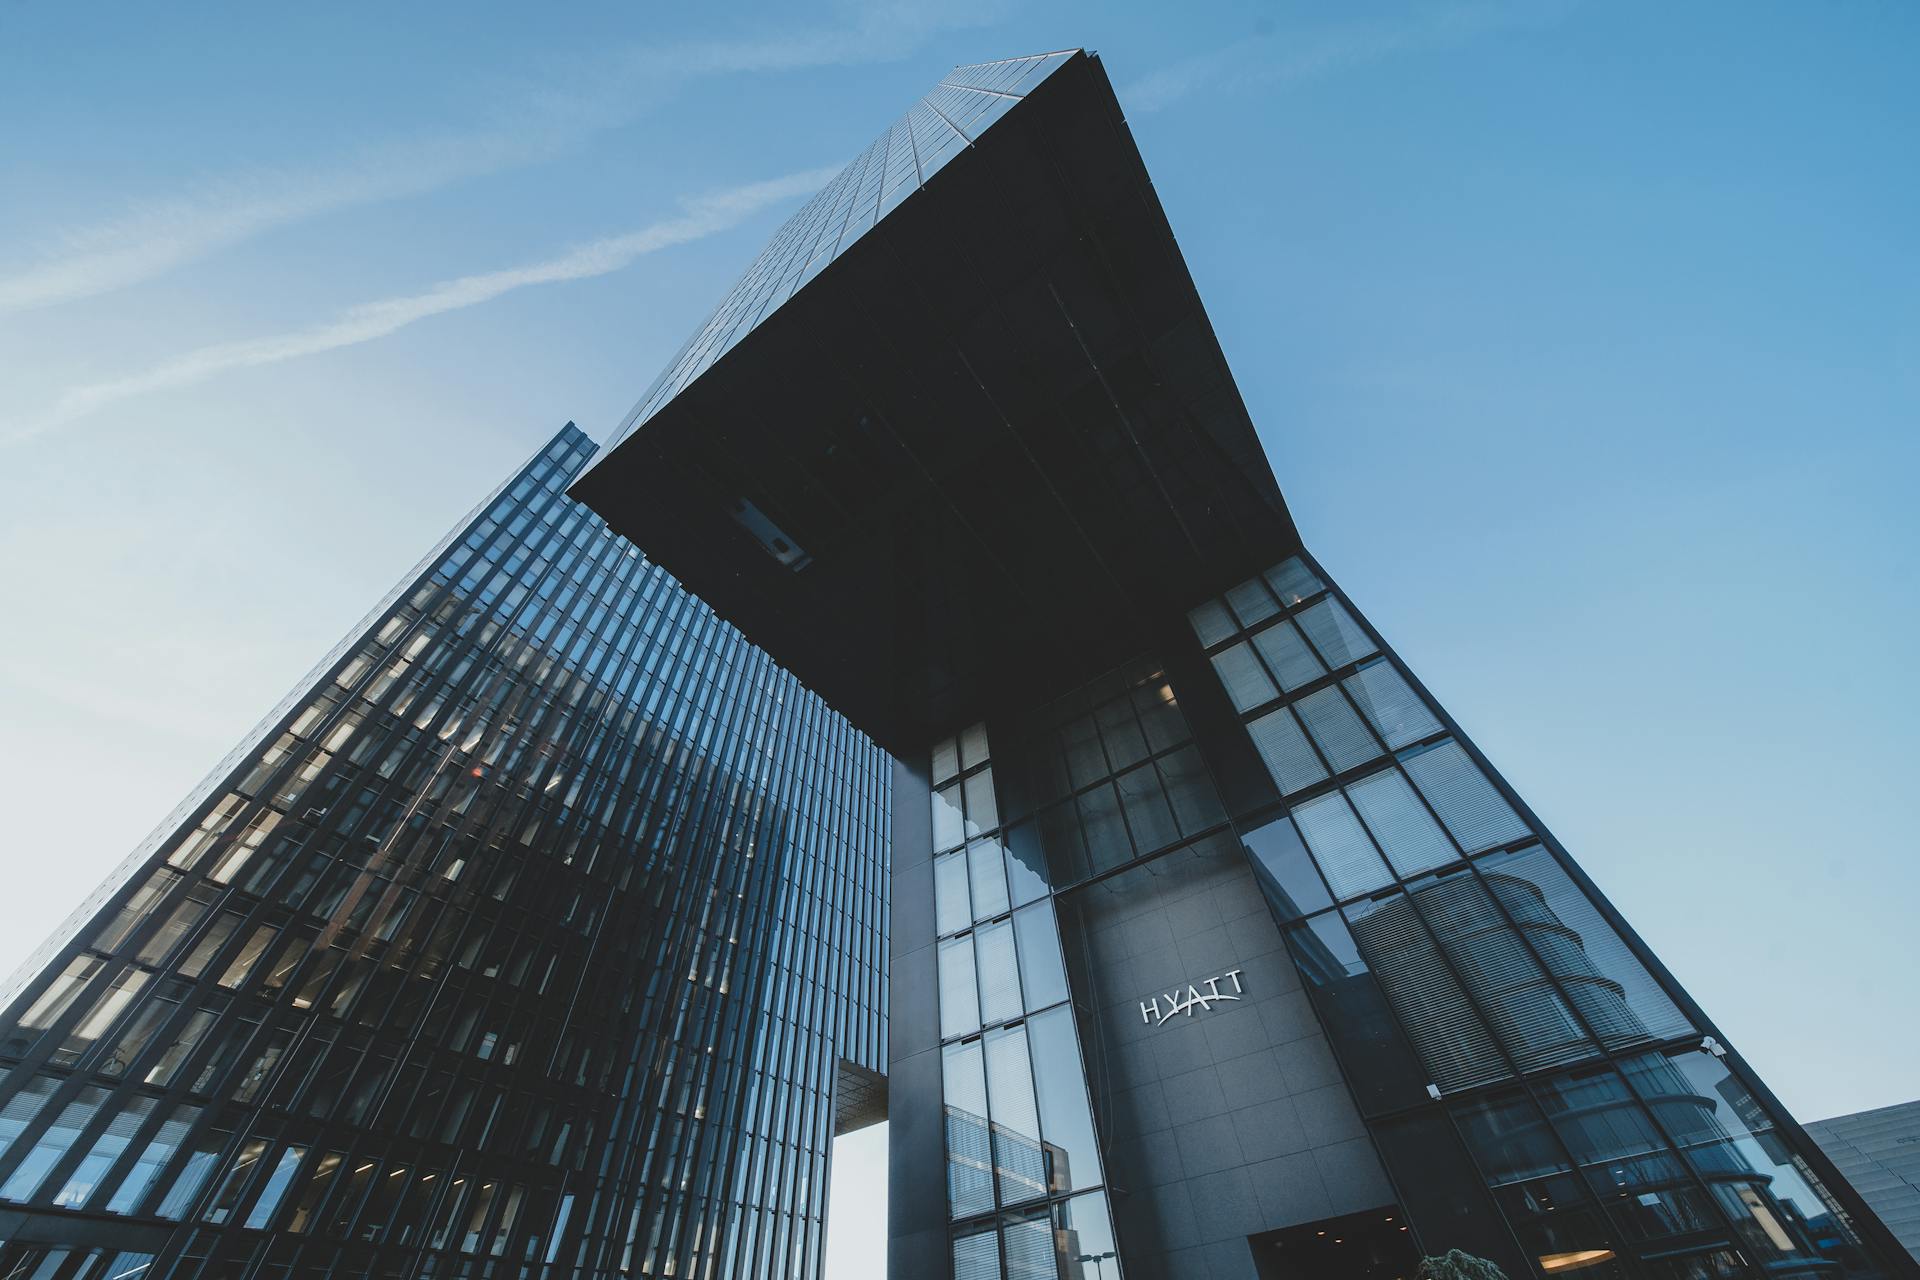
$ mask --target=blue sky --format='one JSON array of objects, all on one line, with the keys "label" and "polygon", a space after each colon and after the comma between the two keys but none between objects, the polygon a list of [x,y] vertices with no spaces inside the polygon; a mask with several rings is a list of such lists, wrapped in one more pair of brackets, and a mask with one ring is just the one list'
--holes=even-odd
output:
[{"label": "blue sky", "polygon": [[[823,168],[848,159],[951,64],[1082,44],[1101,51],[1295,514],[1316,552],[1803,1119],[1916,1095],[1914,763],[1920,308],[1917,9],[1905,3],[1004,4],[636,6],[65,7],[19,0],[0,7],[1,117],[0,207],[0,600],[0,804],[11,820],[0,963],[10,967],[369,603],[518,458],[569,417],[602,439]],[[847,1253],[833,1280],[879,1273]]]}]

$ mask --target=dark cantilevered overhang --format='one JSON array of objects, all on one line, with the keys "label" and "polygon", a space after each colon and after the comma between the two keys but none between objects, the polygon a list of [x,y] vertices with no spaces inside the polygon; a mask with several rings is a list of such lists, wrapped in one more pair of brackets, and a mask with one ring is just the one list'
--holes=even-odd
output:
[{"label": "dark cantilevered overhang", "polygon": [[[703,368],[683,356],[572,492],[888,750],[908,754],[972,719],[1029,704],[1146,651],[1188,607],[1282,558],[1298,537],[1099,59],[1074,52],[1015,90],[974,88],[985,68],[964,69],[924,102],[966,142],[904,193],[857,192],[885,213],[811,264],[796,291],[735,326]],[[953,119],[959,94],[989,94],[998,118],[975,130]],[[923,135],[898,129],[897,148],[925,149]]]}]

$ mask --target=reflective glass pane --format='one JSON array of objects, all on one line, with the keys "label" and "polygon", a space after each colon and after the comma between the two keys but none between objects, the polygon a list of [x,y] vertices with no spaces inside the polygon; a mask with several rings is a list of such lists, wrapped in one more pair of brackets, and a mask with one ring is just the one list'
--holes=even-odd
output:
[{"label": "reflective glass pane", "polygon": [[997,1184],[1002,1205],[1016,1203],[1043,1195],[1046,1188],[1046,1162],[1042,1153],[1025,1026],[1016,1026],[988,1033],[983,1040]]},{"label": "reflective glass pane", "polygon": [[933,843],[936,852],[959,846],[964,841],[964,826],[961,811],[960,787],[956,784],[932,793]]},{"label": "reflective glass pane", "polygon": [[940,1021],[942,1038],[949,1038],[966,1033],[980,1026],[980,1012],[975,981],[973,936],[968,935],[938,943],[937,959],[940,989]]},{"label": "reflective glass pane", "polygon": [[1336,792],[1296,806],[1291,814],[1321,871],[1337,897],[1345,898],[1377,889],[1391,882],[1393,877],[1343,796]]},{"label": "reflective glass pane", "polygon": [[974,919],[985,919],[1005,913],[1010,906],[1004,858],[999,843],[993,840],[975,841],[967,848],[966,855]]},{"label": "reflective glass pane", "polygon": [[1243,641],[1213,656],[1210,662],[1237,710],[1245,711],[1274,699],[1278,691],[1255,655],[1250,645]]},{"label": "reflective glass pane", "polygon": [[1470,854],[1530,834],[1524,823],[1488,781],[1456,741],[1447,741],[1405,758],[1404,766],[1421,792],[1461,847]]},{"label": "reflective glass pane", "polygon": [[1085,1076],[1071,1007],[1060,1006],[1031,1017],[1026,1024],[1033,1069],[1049,1191],[1057,1193],[1095,1185],[1101,1181],[1100,1159],[1084,1081]]},{"label": "reflective glass pane", "polygon": [[1048,870],[1037,827],[1034,823],[1028,822],[1009,828],[1004,834],[1010,900],[1016,906],[1031,902],[1046,895],[1050,886]]},{"label": "reflective glass pane", "polygon": [[934,881],[937,931],[943,935],[967,928],[973,919],[968,886],[969,876],[967,856],[964,852],[957,851],[937,857],[934,862]]},{"label": "reflective glass pane", "polygon": [[1291,622],[1281,622],[1252,636],[1252,643],[1282,688],[1290,692],[1325,674],[1325,668]]},{"label": "reflective glass pane", "polygon": [[991,768],[970,776],[964,780],[966,834],[971,837],[997,827],[999,823]]},{"label": "reflective glass pane", "polygon": [[1329,667],[1337,668],[1371,655],[1376,649],[1371,640],[1339,602],[1329,596],[1293,617]]},{"label": "reflective glass pane", "polygon": [[1398,671],[1384,659],[1362,667],[1342,683],[1369,722],[1390,748],[1398,749],[1440,732],[1443,727]]},{"label": "reflective glass pane", "polygon": [[1347,907],[1347,922],[1360,955],[1376,977],[1427,1070],[1429,1080],[1445,1092],[1502,1079],[1512,1074],[1489,1031],[1469,1002],[1407,897],[1396,894]]},{"label": "reflective glass pane", "polygon": [[1346,788],[1346,794],[1397,873],[1404,879],[1446,864],[1460,856],[1401,773],[1391,768],[1359,780]]},{"label": "reflective glass pane", "polygon": [[985,1025],[1017,1017],[1023,1010],[1011,922],[1004,920],[981,928],[974,934],[974,949],[979,970],[980,1020]]},{"label": "reflective glass pane", "polygon": [[1332,900],[1291,820],[1283,817],[1268,823],[1246,836],[1243,843],[1253,861],[1257,878],[1276,915],[1282,920],[1311,914],[1333,904]]},{"label": "reflective glass pane", "polygon": [[1290,795],[1327,778],[1328,772],[1288,708],[1281,707],[1249,722],[1248,729],[1254,744],[1282,795]]},{"label": "reflective glass pane", "polygon": [[1336,772],[1342,772],[1382,755],[1382,749],[1338,688],[1334,687],[1321,690],[1295,702],[1294,709],[1312,736],[1331,768]]},{"label": "reflective glass pane", "polygon": [[1042,1009],[1066,999],[1067,989],[1056,922],[1051,901],[1042,901],[1021,909],[1013,915],[1013,924],[1017,942],[1021,982],[1025,995],[1025,1008],[1029,1010]]}]

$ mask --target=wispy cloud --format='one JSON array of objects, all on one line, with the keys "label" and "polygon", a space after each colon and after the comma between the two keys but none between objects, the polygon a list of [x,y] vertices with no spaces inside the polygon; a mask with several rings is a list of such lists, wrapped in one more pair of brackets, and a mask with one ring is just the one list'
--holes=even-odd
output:
[{"label": "wispy cloud", "polygon": [[477,305],[524,287],[590,278],[620,270],[644,255],[726,230],[767,207],[819,190],[838,170],[824,167],[685,200],[680,214],[621,235],[599,239],[545,261],[443,281],[425,290],[353,306],[325,323],[284,333],[205,346],[128,376],[71,388],[58,397],[48,414],[4,437],[8,443],[18,443],[46,433],[117,402],[148,393],[195,384],[228,370],[266,365],[379,339],[425,318]]},{"label": "wispy cloud", "polygon": [[169,196],[136,202],[121,213],[55,237],[29,262],[0,267],[0,315],[99,296],[151,279],[248,237],[338,210],[417,195],[455,183],[532,164],[581,144],[597,132],[628,124],[701,77],[881,62],[907,56],[941,30],[993,20],[994,7],[940,5],[927,0],[889,0],[865,4],[836,26],[767,37],[625,48],[591,56],[566,67],[550,67],[549,86],[520,90],[481,127],[461,132],[378,143],[339,159],[303,167],[246,172],[212,180]]},{"label": "wispy cloud", "polygon": [[1120,101],[1130,114],[1146,114],[1164,109],[1197,91],[1239,90],[1262,85],[1303,82],[1405,53],[1450,46],[1489,32],[1514,27],[1546,25],[1565,16],[1578,0],[1496,0],[1422,10],[1405,19],[1353,22],[1300,31],[1266,31],[1229,46],[1176,61],[1121,88]]}]

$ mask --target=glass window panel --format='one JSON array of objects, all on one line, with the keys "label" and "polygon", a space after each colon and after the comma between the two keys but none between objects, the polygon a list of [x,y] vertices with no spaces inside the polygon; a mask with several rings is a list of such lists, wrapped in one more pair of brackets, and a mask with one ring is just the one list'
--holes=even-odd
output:
[{"label": "glass window panel", "polygon": [[1071,884],[1088,877],[1090,869],[1076,804],[1071,800],[1041,811],[1035,828],[1041,844],[1051,881],[1056,887]]},{"label": "glass window panel", "polygon": [[1190,611],[1189,617],[1195,633],[1203,647],[1210,647],[1228,638],[1238,631],[1237,625],[1222,600],[1214,599],[1205,602]]},{"label": "glass window panel", "polygon": [[1100,1159],[1084,1081],[1085,1075],[1070,1006],[1060,1006],[1035,1016],[1026,1022],[1049,1191],[1056,1194],[1099,1184],[1102,1180]]},{"label": "glass window panel", "polygon": [[91,945],[94,950],[110,953],[123,942],[156,910],[168,891],[182,878],[164,867],[153,873],[117,912],[113,920],[100,934]]},{"label": "glass window panel", "polygon": [[88,1087],[67,1104],[0,1188],[0,1198],[21,1202],[31,1198],[54,1165],[63,1158],[92,1120],[107,1095],[104,1089]]},{"label": "glass window panel", "polygon": [[1413,890],[1411,896],[1458,975],[1514,1062],[1523,1070],[1563,1064],[1598,1055],[1598,1049],[1578,1023],[1560,991],[1539,966],[1517,930],[1507,924],[1485,887],[1471,875],[1456,873]]},{"label": "glass window panel", "polygon": [[979,1018],[984,1025],[1018,1017],[1022,1010],[1018,970],[1014,949],[1014,940],[1011,921],[1002,921],[979,928],[974,935],[974,949],[979,972]]},{"label": "glass window panel", "polygon": [[957,743],[957,739],[949,738],[936,744],[932,751],[932,770],[931,779],[935,784],[943,783],[955,776],[960,768]]},{"label": "glass window panel", "polygon": [[40,1076],[29,1080],[0,1107],[0,1155],[4,1155],[25,1129],[31,1125],[55,1090],[60,1081],[48,1076]]},{"label": "glass window panel", "polygon": [[173,1033],[145,1075],[145,1083],[163,1087],[170,1085],[181,1067],[186,1063],[214,1023],[215,1014],[212,1010],[200,1009],[192,1012],[183,1026]]},{"label": "glass window panel", "polygon": [[1141,766],[1119,776],[1116,783],[1134,844],[1143,853],[1159,849],[1176,840],[1179,835],[1162,789],[1158,773],[1152,764]]},{"label": "glass window panel", "polygon": [[220,894],[220,890],[213,886],[203,884],[190,889],[165,922],[139,949],[137,957],[141,962],[150,965],[159,965],[203,917]]},{"label": "glass window panel", "polygon": [[1250,628],[1280,612],[1279,607],[1261,579],[1257,578],[1240,583],[1227,592],[1227,600],[1242,629]]},{"label": "glass window panel", "polygon": [[217,918],[178,966],[178,975],[188,978],[197,978],[228,938],[243,921],[245,917],[233,912],[227,912]]},{"label": "glass window panel", "polygon": [[1378,982],[1374,979],[1340,913],[1328,911],[1286,931],[1289,950],[1340,1059],[1349,1085],[1362,1111],[1372,1115],[1425,1101],[1425,1087],[1431,1078],[1414,1056]]},{"label": "glass window panel", "polygon": [[937,957],[940,987],[940,1021],[942,1038],[949,1038],[975,1030],[980,1024],[980,1013],[975,978],[973,937],[968,935],[938,943]]},{"label": "glass window panel", "polygon": [[1180,832],[1185,835],[1191,835],[1226,820],[1210,775],[1195,748],[1186,746],[1161,757],[1156,763]]},{"label": "glass window panel", "polygon": [[1328,597],[1295,615],[1295,620],[1330,668],[1337,668],[1371,655],[1377,651],[1371,640],[1338,601]]},{"label": "glass window panel", "polygon": [[989,767],[964,779],[966,832],[969,837],[994,829],[999,825],[993,782],[992,771]]},{"label": "glass window panel", "polygon": [[1389,748],[1399,749],[1442,731],[1443,727],[1398,671],[1383,659],[1362,667],[1341,683]]},{"label": "glass window panel", "polygon": [[1054,1205],[1055,1239],[1059,1249],[1057,1280],[1118,1280],[1117,1246],[1105,1194],[1094,1191]]},{"label": "glass window panel", "polygon": [[1434,1084],[1445,1092],[1506,1078],[1511,1074],[1492,1036],[1467,999],[1405,894],[1394,894],[1346,908],[1347,923],[1359,955],[1378,980]]},{"label": "glass window panel", "polygon": [[258,1139],[245,1142],[202,1216],[204,1221],[217,1224],[227,1221],[236,1207],[242,1194],[265,1153],[267,1143]]},{"label": "glass window panel", "polygon": [[1277,690],[1248,643],[1243,641],[1213,656],[1211,662],[1216,673],[1237,709],[1244,712],[1272,700],[1277,694]]},{"label": "glass window panel", "polygon": [[1382,750],[1338,688],[1327,688],[1301,699],[1293,705],[1333,770],[1339,772],[1355,767],[1382,754]]},{"label": "glass window panel", "polygon": [[1124,696],[1104,702],[1096,711],[1095,717],[1108,760],[1112,768],[1120,769],[1146,758],[1148,754],[1147,744],[1133,712],[1130,697]]},{"label": "glass window panel", "polygon": [[1398,874],[1406,879],[1456,860],[1460,856],[1399,771],[1390,768],[1353,783],[1345,792]]},{"label": "glass window panel", "polygon": [[1447,741],[1405,758],[1404,765],[1421,792],[1458,843],[1469,854],[1529,835],[1528,829],[1456,741]]},{"label": "glass window panel", "polygon": [[52,1053],[49,1060],[56,1065],[72,1065],[105,1034],[149,981],[150,975],[142,970],[130,967],[115,977],[74,1025],[59,1048]]},{"label": "glass window panel", "polygon": [[1332,905],[1332,900],[1291,820],[1282,816],[1246,835],[1243,843],[1253,862],[1257,878],[1275,914],[1283,920],[1308,915]]},{"label": "glass window panel", "polygon": [[1077,802],[1082,825],[1091,857],[1092,869],[1097,872],[1130,860],[1134,852],[1121,816],[1117,800],[1111,785],[1102,784],[1079,796]]},{"label": "glass window panel", "polygon": [[[315,1224],[319,1208],[334,1185],[345,1158],[343,1153],[335,1151],[324,1154],[308,1176],[285,1228],[288,1232],[296,1234],[304,1233]],[[450,1193],[447,1211],[449,1218],[458,1202],[458,1193]]]},{"label": "glass window panel", "polygon": [[937,931],[941,934],[953,933],[968,927],[973,920],[968,885],[969,872],[967,854],[961,850],[938,856],[934,861],[934,882]]},{"label": "glass window panel", "polygon": [[230,989],[236,989],[243,985],[252,969],[275,936],[275,931],[269,926],[263,925],[258,927],[241,948],[218,981],[218,985]]},{"label": "glass window panel", "polygon": [[108,1125],[76,1168],[69,1175],[64,1185],[54,1198],[54,1204],[74,1208],[82,1207],[99,1188],[101,1180],[130,1145],[132,1138],[155,1106],[154,1099],[143,1097],[125,1098],[109,1120]]},{"label": "glass window panel", "polygon": [[289,1146],[280,1156],[259,1196],[243,1224],[250,1229],[264,1229],[269,1225],[304,1156],[306,1148],[301,1146]]},{"label": "glass window panel", "polygon": [[110,1213],[130,1213],[141,1203],[155,1177],[171,1159],[200,1115],[201,1109],[195,1106],[182,1106],[162,1123],[124,1178],[106,1206]]},{"label": "glass window panel", "polygon": [[1251,642],[1283,689],[1290,692],[1325,674],[1325,668],[1291,622],[1282,622],[1253,635]]},{"label": "glass window panel", "polygon": [[1015,912],[1013,919],[1025,1008],[1031,1010],[1045,1008],[1067,999],[1067,988],[1055,915],[1051,901],[1042,901]]},{"label": "glass window panel", "polygon": [[[73,959],[20,1018],[20,1026],[40,1031],[58,1020],[86,989],[89,984],[108,962],[95,957],[83,955]],[[19,1049],[24,1050],[27,1041],[20,1041]]]},{"label": "glass window panel", "polygon": [[988,739],[985,723],[976,723],[963,731],[959,737],[958,747],[961,765],[963,769],[971,768],[988,759]]},{"label": "glass window panel", "polygon": [[1045,1165],[1042,1153],[1025,1026],[1016,1026],[992,1032],[983,1038],[997,1187],[1002,1204],[1013,1204],[1042,1195],[1046,1190]]},{"label": "glass window panel", "polygon": [[997,1232],[989,1226],[956,1237],[953,1242],[952,1253],[954,1280],[1002,1280]]},{"label": "glass window panel", "polygon": [[1109,775],[1111,771],[1106,760],[1096,727],[1091,717],[1082,715],[1068,721],[1059,728],[1060,751],[1067,763],[1071,785],[1078,788]]},{"label": "glass window panel", "polygon": [[1327,771],[1289,709],[1283,707],[1248,722],[1248,730],[1254,744],[1283,796],[1292,794],[1327,778]]},{"label": "glass window panel", "polygon": [[1025,823],[1008,829],[1004,836],[1010,899],[1016,907],[1046,896],[1051,886],[1037,826],[1032,823]]},{"label": "glass window panel", "polygon": [[936,852],[959,846],[964,841],[964,827],[961,811],[960,786],[957,784],[932,792],[933,846]]},{"label": "glass window panel", "polygon": [[1148,685],[1134,691],[1132,695],[1135,710],[1152,751],[1160,751],[1186,740],[1190,735],[1171,688],[1164,679],[1156,676]]},{"label": "glass window panel", "polygon": [[1510,853],[1496,854],[1479,864],[1488,886],[1527,937],[1588,1024],[1609,1048],[1686,1035],[1695,1029],[1548,850],[1538,845]]},{"label": "glass window panel", "polygon": [[1744,1241],[1770,1272],[1794,1269],[1789,1259],[1821,1257],[1851,1268],[1864,1250],[1842,1209],[1776,1125],[1768,1111],[1722,1061],[1701,1049],[1639,1054],[1622,1064],[1634,1092],[1647,1101],[1667,1133],[1682,1147],[1685,1158],[1706,1180]]},{"label": "glass window panel", "polygon": [[942,1054],[948,1189],[951,1216],[960,1217],[992,1209],[994,1203],[992,1163],[982,1045],[976,1042],[946,1046]]},{"label": "glass window panel", "polygon": [[183,1216],[202,1186],[213,1171],[221,1153],[232,1136],[229,1130],[209,1130],[190,1143],[186,1159],[175,1175],[155,1213],[162,1218],[178,1220]]},{"label": "glass window panel", "polygon": [[1343,796],[1336,792],[1296,806],[1291,813],[1322,874],[1338,898],[1347,898],[1388,885],[1394,879]]},{"label": "glass window panel", "polygon": [[1058,1280],[1050,1215],[1042,1213],[1036,1216],[1009,1221],[1001,1228],[1007,1280]]},{"label": "glass window panel", "polygon": [[986,919],[1005,913],[1010,906],[1003,853],[997,840],[974,841],[966,850],[966,855],[971,893],[973,918]]},{"label": "glass window panel", "polygon": [[1282,602],[1291,607],[1324,588],[1323,583],[1295,556],[1266,571],[1265,576],[1269,585]]}]

